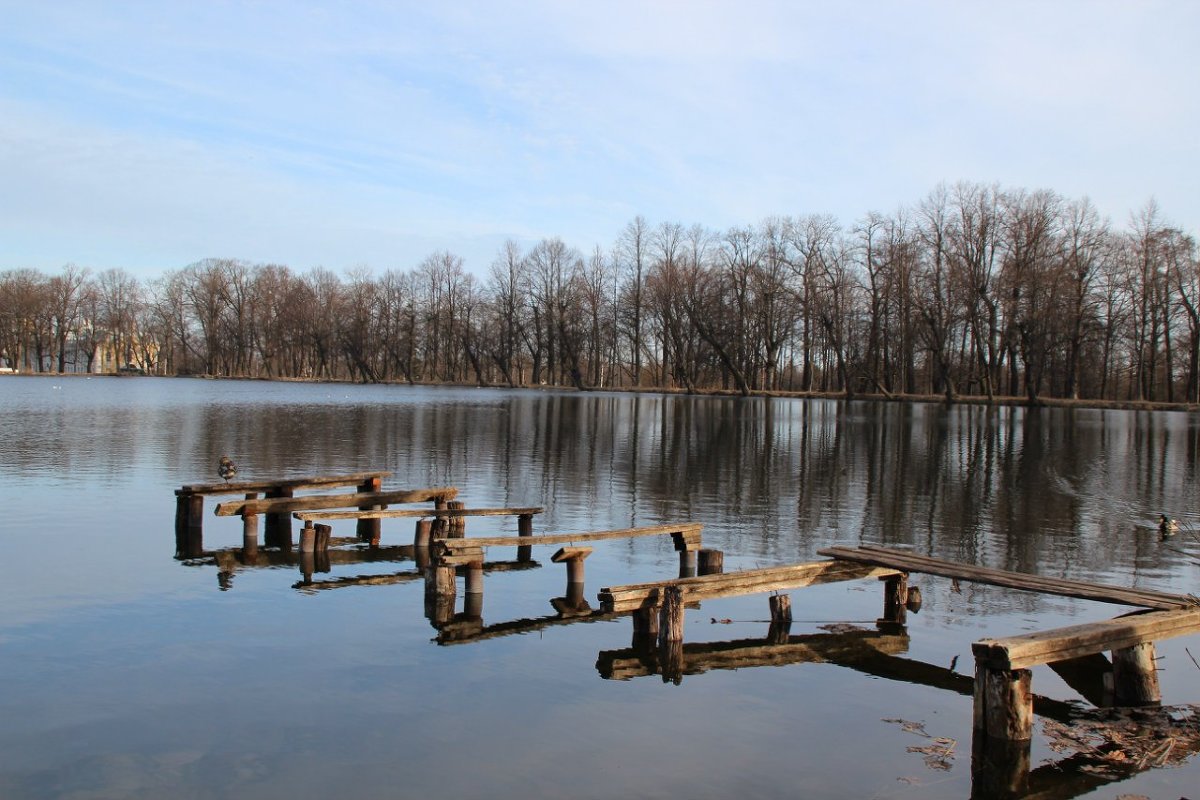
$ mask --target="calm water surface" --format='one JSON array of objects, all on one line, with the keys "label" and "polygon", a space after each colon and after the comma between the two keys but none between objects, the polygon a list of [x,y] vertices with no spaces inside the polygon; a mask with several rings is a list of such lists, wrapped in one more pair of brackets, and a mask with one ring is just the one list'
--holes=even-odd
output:
[{"label": "calm water surface", "polygon": [[[543,505],[535,531],[588,531],[684,520],[702,521],[706,546],[724,550],[726,570],[807,560],[829,544],[879,543],[950,559],[1049,575],[1200,594],[1200,425],[1188,414],[967,408],[836,402],[132,378],[0,377],[0,535],[6,566],[0,600],[0,798],[602,797],[967,797],[971,794],[969,696],[827,663],[712,670],[670,683],[655,675],[608,680],[598,667],[630,645],[629,619],[558,626],[443,647],[426,616],[420,581],[316,591],[302,586],[294,564],[221,573],[212,559],[175,560],[173,489],[213,480],[219,456],[230,453],[247,479],[383,469],[394,471],[384,488],[454,485],[469,506]],[[898,657],[972,673],[972,641],[1115,616],[1119,607],[916,577],[925,599]],[[550,600],[564,594],[564,569],[538,548],[539,569],[488,574],[482,613],[484,626],[556,615]],[[865,581],[793,591],[794,634],[820,634],[837,624],[873,629],[883,601],[878,583]],[[586,565],[588,600],[602,586],[672,578],[679,563],[668,539],[598,542]],[[707,603],[687,616],[688,643],[762,639],[768,602],[762,595]],[[1200,641],[1193,637],[1160,643],[1164,702],[1200,704]],[[1182,768],[1158,770],[1091,792],[1176,798],[1200,784],[1195,758]],[[215,552],[241,546],[241,520],[213,517],[208,501],[204,547]],[[322,580],[415,571],[413,562],[334,563]],[[922,723],[929,736],[956,739],[955,753],[935,766],[907,748],[929,742],[898,721]],[[1064,701],[1078,697],[1047,668],[1034,670],[1034,691]],[[511,520],[471,519],[467,535],[515,533]],[[410,544],[412,520],[387,520],[383,544]],[[1164,543],[1153,528],[1160,509],[1181,520],[1183,532]],[[1064,757],[1050,750],[1039,723],[1032,753],[1035,767]],[[335,523],[334,536],[353,536],[353,522]]]}]

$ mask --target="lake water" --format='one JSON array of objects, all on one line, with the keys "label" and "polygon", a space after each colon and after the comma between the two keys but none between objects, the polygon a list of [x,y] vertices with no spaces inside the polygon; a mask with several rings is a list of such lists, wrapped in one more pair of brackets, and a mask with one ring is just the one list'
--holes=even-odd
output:
[{"label": "lake water", "polygon": [[[173,489],[216,479],[218,457],[228,452],[247,479],[387,469],[384,487],[456,486],[468,506],[544,506],[534,532],[589,531],[690,520],[703,523],[705,546],[724,550],[726,571],[808,560],[829,544],[882,544],[996,568],[1200,594],[1200,426],[1193,414],[1087,410],[952,408],[877,403],[139,378],[66,378],[0,377],[0,537],[6,566],[0,600],[0,798],[547,798],[968,797],[971,793],[971,697],[827,662],[711,670],[671,682],[653,674],[616,681],[601,674],[631,644],[630,618],[541,628],[444,647],[426,615],[420,580],[313,591],[293,564],[220,573],[212,559],[176,560]],[[972,641],[1116,616],[1121,607],[914,576],[925,601],[896,657],[973,675]],[[482,612],[484,626],[556,615],[550,601],[564,593],[565,571],[543,546],[533,553],[541,568],[487,574]],[[791,591],[795,636],[874,626],[883,606],[880,584],[869,580]],[[588,601],[604,586],[674,578],[680,564],[668,538],[598,542],[586,565]],[[687,612],[688,644],[763,639],[767,633],[767,598],[757,595],[706,603]],[[1158,644],[1164,703],[1200,704],[1200,639],[1187,637]],[[1176,798],[1200,784],[1200,758],[1093,791]],[[203,545],[213,552],[241,547],[241,521],[213,516],[207,501]],[[415,571],[413,562],[336,563],[316,581]],[[1034,668],[1033,691],[1068,702],[1079,698],[1048,668]],[[1034,768],[1061,759],[1037,720],[1032,754]],[[514,520],[470,519],[466,535],[515,534]],[[413,520],[384,520],[383,545],[411,544]],[[1155,528],[1160,510],[1180,519],[1182,533],[1162,542]],[[941,760],[910,751],[939,737],[957,742]],[[333,523],[335,537],[354,535],[350,521]]]}]

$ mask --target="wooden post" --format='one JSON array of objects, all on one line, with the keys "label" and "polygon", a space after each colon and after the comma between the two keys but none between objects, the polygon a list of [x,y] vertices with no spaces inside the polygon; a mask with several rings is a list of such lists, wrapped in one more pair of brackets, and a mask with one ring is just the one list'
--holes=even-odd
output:
[{"label": "wooden post", "polygon": [[[381,533],[381,519],[358,519],[356,525],[356,536],[361,541],[368,542],[375,547],[379,544]],[[360,493],[374,492],[380,492],[382,483],[381,478],[375,477],[366,480],[356,488]],[[358,506],[360,511],[380,510],[384,507],[376,504]]]},{"label": "wooden post", "polygon": [[[518,535],[522,537],[532,536],[533,533],[532,528],[533,515],[529,514],[522,514],[518,516]],[[532,547],[527,545],[518,546],[517,553],[517,562],[528,562],[532,560]]]},{"label": "wooden post", "polygon": [[311,585],[312,581],[312,577],[315,570],[315,554],[312,552],[307,552],[303,550],[303,544],[305,535],[302,528],[301,537],[300,570],[302,575],[302,585]]},{"label": "wooden post", "polygon": [[465,592],[467,595],[478,594],[482,594],[483,590],[483,561],[474,561],[465,565]]},{"label": "wooden post", "polygon": [[331,526],[326,524],[317,524],[314,526],[316,531],[315,552],[320,553],[327,553],[331,537]]},{"label": "wooden post", "polygon": [[650,649],[656,644],[659,634],[660,605],[655,602],[633,612],[633,634],[632,645],[635,649],[644,650]]},{"label": "wooden post", "polygon": [[1028,787],[1031,741],[1014,742],[990,740],[977,731],[972,739],[972,759],[971,766],[972,782],[971,797],[992,800],[1013,800],[1026,796]]},{"label": "wooden post", "polygon": [[[449,521],[447,517],[436,516],[433,520],[432,536],[435,540],[449,537]],[[444,497],[439,496],[434,499],[434,508],[437,510],[446,510],[448,501]]]},{"label": "wooden post", "polygon": [[906,610],[915,614],[919,612],[923,604],[921,591],[919,586],[912,585],[908,587],[905,605]]},{"label": "wooden post", "polygon": [[586,608],[590,608],[587,603],[584,592],[584,583],[581,581],[576,583],[568,582],[566,594],[564,599],[569,606],[574,609]]},{"label": "wooden post", "polygon": [[1027,741],[1032,738],[1033,714],[1031,683],[1031,671],[1027,669],[1006,670],[990,668],[977,662],[975,684],[973,725],[977,736],[982,735],[990,740],[1005,741]]},{"label": "wooden post", "polygon": [[[291,520],[289,512],[271,512],[266,515],[264,526],[264,544],[270,545],[276,543],[286,536],[290,542],[291,526]],[[290,487],[275,487],[265,492],[264,497],[271,498],[286,498],[294,496],[294,489]],[[247,494],[246,499],[255,499],[257,494]]]},{"label": "wooden post", "polygon": [[584,584],[584,561],[594,550],[590,547],[562,547],[550,559],[555,563],[566,563],[568,590],[572,584]]},{"label": "wooden post", "polygon": [[1133,646],[1112,651],[1112,663],[1115,699],[1118,706],[1137,706],[1158,705],[1161,701],[1160,686],[1154,662],[1155,656],[1155,647],[1153,642],[1144,642]]},{"label": "wooden post", "polygon": [[663,600],[660,611],[659,634],[659,642],[660,646],[670,642],[682,642],[684,637],[684,612],[683,591],[679,586],[669,585],[663,589]]},{"label": "wooden post", "polygon": [[474,593],[468,591],[464,598],[464,609],[463,616],[468,619],[475,620],[481,619],[482,615],[482,611],[483,595],[482,591]]},{"label": "wooden post", "polygon": [[785,622],[790,623],[792,619],[790,596],[786,594],[780,595],[773,595],[769,597],[769,605],[772,624],[779,622]]},{"label": "wooden post", "polygon": [[790,644],[790,635],[791,619],[786,620],[772,620],[770,623],[767,636],[767,641],[772,644]]},{"label": "wooden post", "polygon": [[454,620],[454,595],[427,595],[425,599],[425,612],[433,627],[440,630]]},{"label": "wooden post", "polygon": [[243,516],[243,554],[249,558],[256,558],[258,549],[258,514],[247,514]]},{"label": "wooden post", "polygon": [[723,552],[719,550],[706,548],[698,551],[698,575],[718,574],[723,573]]},{"label": "wooden post", "polygon": [[431,562],[431,554],[429,546],[415,546],[413,549],[413,557],[417,570],[423,573],[427,568]]},{"label": "wooden post", "polygon": [[697,563],[697,551],[689,549],[681,549],[679,552],[680,566],[679,578],[692,577],[696,575]]},{"label": "wooden post", "polygon": [[444,566],[433,562],[426,569],[426,597],[449,597],[452,601],[456,594],[455,575],[455,568],[451,566]]},{"label": "wooden post", "polygon": [[306,520],[300,534],[300,551],[302,554],[315,552],[316,546],[316,529],[311,522]]},{"label": "wooden post", "polygon": [[902,574],[879,578],[885,583],[884,598],[884,609],[883,616],[880,622],[898,624],[903,625],[906,621],[907,581],[907,574]]},{"label": "wooden post", "polygon": [[176,490],[176,499],[175,531],[176,539],[176,555],[180,557],[186,548],[190,495],[186,494],[181,490]]},{"label": "wooden post", "polygon": [[416,522],[414,541],[414,546],[420,548],[428,548],[431,540],[432,525],[432,521],[427,519],[421,519]]},{"label": "wooden post", "polygon": [[[465,536],[466,518],[461,516],[449,517],[448,535],[452,538],[461,538]],[[465,503],[461,501],[449,501],[447,504],[447,510],[463,510],[465,507]]]},{"label": "wooden post", "polygon": [[663,641],[659,647],[659,667],[663,682],[678,685],[682,682],[684,666],[684,660],[683,641]]},{"label": "wooden post", "polygon": [[193,558],[201,556],[203,552],[203,516],[204,496],[197,494],[192,494],[188,498],[187,531],[183,557],[188,558]]}]

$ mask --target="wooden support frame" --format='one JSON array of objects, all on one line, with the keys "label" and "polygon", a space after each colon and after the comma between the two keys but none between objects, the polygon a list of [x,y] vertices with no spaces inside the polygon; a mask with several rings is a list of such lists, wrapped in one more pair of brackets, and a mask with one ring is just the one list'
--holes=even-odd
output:
[{"label": "wooden support frame", "polygon": [[668,586],[679,586],[688,602],[797,588],[833,582],[874,577],[887,577],[898,573],[894,569],[830,560],[662,581],[602,588],[598,596],[602,609],[608,612],[631,611],[660,604],[662,593]]},{"label": "wooden support frame", "polygon": [[452,487],[372,492],[358,492],[351,494],[327,495],[311,495],[300,497],[229,501],[219,504],[215,510],[216,516],[236,516],[252,513],[291,512],[323,509],[352,508],[366,506],[427,502],[443,502],[457,495],[457,489]]},{"label": "wooden support frame", "polygon": [[584,560],[593,553],[593,547],[562,547],[552,555],[551,561],[555,563],[565,563],[567,568],[567,585],[582,585],[584,581]]},{"label": "wooden support frame", "polygon": [[1151,705],[1160,702],[1158,681],[1154,668],[1154,641],[1200,632],[1200,606],[1164,611],[1140,612],[1108,620],[999,639],[986,639],[972,645],[976,666],[974,727],[989,739],[1005,741],[1023,741],[1031,737],[1032,709],[1029,666],[1078,659],[1111,649],[1113,656],[1114,693],[1118,704]]}]

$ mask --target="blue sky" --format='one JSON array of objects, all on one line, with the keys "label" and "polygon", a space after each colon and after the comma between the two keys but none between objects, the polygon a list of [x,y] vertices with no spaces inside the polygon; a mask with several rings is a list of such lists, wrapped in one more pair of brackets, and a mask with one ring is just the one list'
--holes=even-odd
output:
[{"label": "blue sky", "polygon": [[866,213],[915,203],[941,181],[972,180],[1088,197],[1119,225],[1154,196],[1167,220],[1195,234],[1200,227],[1200,46],[1200,2],[513,2],[96,2],[0,0],[0,270],[27,267],[53,272],[68,262],[153,277],[206,257],[233,257],[306,269],[411,268],[435,250],[449,249],[482,275],[507,237],[526,244],[554,235],[585,252],[610,245],[633,216],[726,229],[776,215],[831,213],[847,226]]}]

